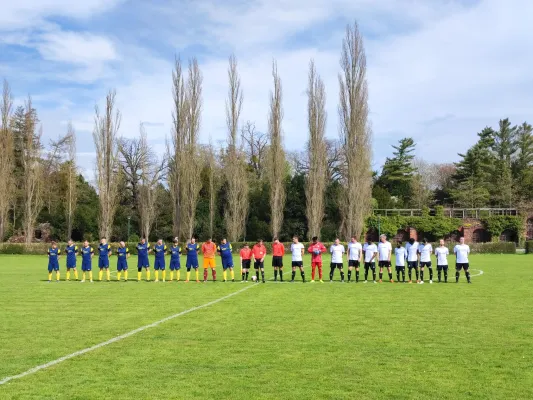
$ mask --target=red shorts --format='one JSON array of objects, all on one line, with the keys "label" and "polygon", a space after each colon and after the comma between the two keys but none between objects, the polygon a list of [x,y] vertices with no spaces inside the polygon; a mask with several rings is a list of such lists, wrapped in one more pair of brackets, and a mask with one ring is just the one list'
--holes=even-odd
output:
[{"label": "red shorts", "polygon": [[322,267],[322,262],[312,262],[311,264],[312,268],[318,267]]}]

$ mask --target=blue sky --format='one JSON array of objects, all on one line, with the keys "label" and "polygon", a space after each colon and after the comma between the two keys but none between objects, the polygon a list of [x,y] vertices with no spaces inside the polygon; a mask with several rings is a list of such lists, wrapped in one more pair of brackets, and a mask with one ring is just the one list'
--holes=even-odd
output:
[{"label": "blue sky", "polygon": [[230,0],[226,1],[182,0],[87,0],[76,2],[68,0],[0,0],[0,76],[10,82],[17,103],[21,103],[27,94],[31,94],[42,122],[45,142],[66,132],[67,121],[72,120],[77,132],[80,168],[88,177],[92,176],[94,153],[91,136],[95,104],[101,104],[109,88],[116,88],[118,104],[123,116],[120,134],[129,137],[138,135],[139,122],[145,122],[151,144],[162,153],[171,127],[171,77],[174,55],[179,53],[183,59],[198,56],[204,78],[201,141],[221,142],[226,138],[224,107],[227,90],[227,58],[232,52],[237,56],[244,93],[242,121],[253,120],[259,130],[266,131],[269,93],[272,86],[271,65],[273,57],[277,60],[284,91],[284,128],[286,150],[299,150],[307,137],[305,89],[309,59],[313,58],[326,85],[328,118],[327,136],[338,137],[338,80],[340,47],[346,24],[357,20],[364,35],[368,61],[369,96],[373,131],[374,168],[379,168],[395,143],[402,137],[413,136],[418,143],[417,156],[432,162],[450,162],[476,141],[476,133],[486,126],[495,126],[500,118],[508,117],[516,124],[533,120],[533,28],[533,2],[526,0],[440,0],[426,1],[404,0]]}]

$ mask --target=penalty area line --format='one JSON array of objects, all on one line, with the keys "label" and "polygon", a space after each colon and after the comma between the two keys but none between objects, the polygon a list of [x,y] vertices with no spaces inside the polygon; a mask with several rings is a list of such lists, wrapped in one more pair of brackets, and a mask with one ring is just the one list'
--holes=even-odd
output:
[{"label": "penalty area line", "polygon": [[256,286],[257,285],[251,285],[244,288],[212,301],[180,312],[169,316],[147,325],[143,326],[100,343],[59,358],[41,365],[39,365],[19,374],[2,378],[0,381],[0,386],[13,380],[22,378],[35,373],[39,371],[56,365],[60,363],[81,355],[85,354],[111,344],[115,343],[151,328],[156,327],[166,322],[187,314],[216,304],[239,294]]}]

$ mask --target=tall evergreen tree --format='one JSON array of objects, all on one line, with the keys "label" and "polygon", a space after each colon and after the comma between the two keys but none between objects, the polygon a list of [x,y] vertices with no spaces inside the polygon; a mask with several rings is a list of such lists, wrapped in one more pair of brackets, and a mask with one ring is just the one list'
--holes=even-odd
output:
[{"label": "tall evergreen tree", "polygon": [[409,199],[411,191],[411,181],[416,170],[412,163],[414,159],[414,151],[416,146],[413,138],[408,137],[400,140],[398,144],[392,146],[395,150],[392,158],[387,158],[385,162],[379,179],[377,184],[382,186],[393,196],[397,197],[405,204]]}]

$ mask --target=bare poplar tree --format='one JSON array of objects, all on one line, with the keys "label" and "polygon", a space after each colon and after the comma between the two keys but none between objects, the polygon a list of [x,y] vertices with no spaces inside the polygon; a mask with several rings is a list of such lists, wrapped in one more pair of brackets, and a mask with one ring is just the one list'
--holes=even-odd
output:
[{"label": "bare poplar tree", "polygon": [[188,119],[188,103],[186,84],[180,58],[178,56],[175,61],[175,66],[172,74],[173,86],[172,90],[173,94],[173,109],[172,111],[173,125],[171,137],[171,143],[168,150],[169,156],[168,181],[173,203],[173,227],[174,235],[183,239],[184,233],[181,226],[181,214],[183,200],[182,183],[183,170],[186,159],[184,155],[187,131]]},{"label": "bare poplar tree", "polygon": [[241,137],[246,158],[249,165],[253,170],[257,178],[259,179],[263,177],[265,163],[268,146],[268,135],[257,131],[254,123],[248,120],[241,129]]},{"label": "bare poplar tree", "polygon": [[4,79],[2,94],[2,100],[0,106],[0,198],[0,242],[4,241],[6,228],[8,222],[10,205],[15,193],[14,176],[13,178],[14,162],[14,138],[11,129],[11,121],[13,108],[13,103],[11,91],[8,82]]},{"label": "bare poplar tree", "polygon": [[24,207],[23,226],[25,237],[25,243],[29,244],[33,241],[35,225],[38,216],[43,206],[43,200],[42,191],[44,183],[42,177],[43,168],[41,160],[41,150],[40,139],[42,135],[42,127],[36,134],[36,123],[37,119],[32,104],[31,98],[28,98],[25,107],[25,116],[23,136],[22,141],[23,145],[22,152],[22,164],[24,172]]},{"label": "bare poplar tree", "polygon": [[346,236],[353,235],[360,236],[364,228],[364,221],[371,208],[371,132],[368,122],[368,90],[366,76],[366,57],[362,37],[356,22],[352,27],[347,27],[345,37],[343,41],[340,63],[342,71],[339,75],[340,95],[339,113],[340,121],[340,131],[345,153],[345,161],[343,174],[344,188],[344,195],[342,201],[343,227],[342,231]]},{"label": "bare poplar tree", "polygon": [[95,126],[93,132],[93,136],[96,152],[96,181],[99,197],[100,208],[99,213],[99,232],[100,236],[110,238],[112,231],[112,226],[118,201],[118,192],[120,176],[120,169],[118,153],[118,141],[117,134],[120,127],[121,117],[120,112],[115,109],[115,105],[116,91],[110,91],[106,97],[106,105],[103,115],[100,111],[98,106],[95,107]]},{"label": "bare poplar tree", "polygon": [[276,61],[273,61],[272,72],[274,83],[274,88],[270,96],[270,109],[268,125],[270,146],[268,157],[268,178],[270,185],[271,226],[272,237],[278,236],[282,226],[285,200],[285,190],[284,181],[286,169],[285,162],[285,155],[283,147],[282,124],[283,115],[282,104],[282,93],[281,80],[278,74]]},{"label": "bare poplar tree", "polygon": [[77,177],[76,154],[76,136],[74,128],[71,122],[69,122],[67,132],[68,159],[67,182],[66,208],[67,224],[67,237],[70,238],[72,234],[74,215],[77,203]]},{"label": "bare poplar tree", "polygon": [[216,207],[216,195],[218,188],[217,182],[219,181],[218,177],[215,151],[213,146],[210,142],[206,152],[206,164],[208,175],[209,206],[209,235],[212,239],[214,232],[214,223]]},{"label": "bare poplar tree", "polygon": [[228,77],[229,84],[228,97],[226,101],[226,120],[228,131],[228,148],[224,170],[227,181],[227,206],[225,209],[225,221],[228,239],[234,242],[239,240],[244,235],[246,222],[246,218],[248,211],[248,187],[246,179],[246,167],[242,155],[238,140],[239,118],[241,113],[243,98],[240,79],[237,69],[237,62],[235,56],[231,56],[229,60]]},{"label": "bare poplar tree", "polygon": [[308,235],[310,240],[313,236],[319,236],[321,230],[325,204],[324,197],[326,187],[327,171],[327,157],[325,135],[326,114],[325,107],[326,96],[324,84],[317,72],[313,61],[311,61],[309,71],[307,96],[308,94],[308,120],[309,138],[308,147],[309,169],[306,184],[306,206],[308,225]]},{"label": "bare poplar tree", "polygon": [[198,148],[198,144],[202,102],[202,76],[197,61],[194,57],[189,63],[188,73],[188,77],[186,85],[187,112],[186,119],[186,131],[183,155],[184,158],[180,164],[181,168],[180,179],[181,183],[180,204],[181,208],[180,215],[186,237],[191,237],[194,233],[196,210],[199,195],[201,188],[201,182],[198,178],[198,174],[201,167],[201,161]]}]

